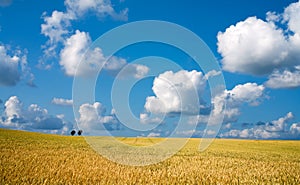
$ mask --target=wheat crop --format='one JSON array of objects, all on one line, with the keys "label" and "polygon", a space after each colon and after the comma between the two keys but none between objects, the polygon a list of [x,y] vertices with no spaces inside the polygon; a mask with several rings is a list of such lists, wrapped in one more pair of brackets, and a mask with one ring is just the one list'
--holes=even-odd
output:
[{"label": "wheat crop", "polygon": [[[115,163],[101,156],[92,149],[85,141],[84,137],[74,136],[62,136],[0,129],[0,184],[300,184],[300,141],[276,141],[244,140],[216,139],[206,151],[202,152],[198,151],[199,143],[202,139],[190,139],[186,146],[174,156],[164,161],[157,164],[139,167],[128,166]],[[133,145],[149,145],[160,141],[162,138],[117,138],[125,143]]]}]

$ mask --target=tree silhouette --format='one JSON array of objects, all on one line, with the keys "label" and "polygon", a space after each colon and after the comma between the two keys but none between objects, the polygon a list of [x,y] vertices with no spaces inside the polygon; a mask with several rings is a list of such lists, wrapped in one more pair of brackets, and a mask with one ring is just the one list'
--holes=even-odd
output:
[{"label": "tree silhouette", "polygon": [[79,130],[78,133],[79,137],[81,135],[83,131],[81,130]]},{"label": "tree silhouette", "polygon": [[74,130],[72,130],[71,133],[72,136],[75,135],[76,131]]}]

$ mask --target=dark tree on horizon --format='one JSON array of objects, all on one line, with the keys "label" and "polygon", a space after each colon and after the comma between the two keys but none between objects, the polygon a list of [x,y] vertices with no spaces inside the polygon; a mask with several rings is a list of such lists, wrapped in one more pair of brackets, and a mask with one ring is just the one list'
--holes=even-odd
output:
[{"label": "dark tree on horizon", "polygon": [[79,136],[82,135],[83,131],[81,130],[79,130],[78,133]]},{"label": "dark tree on horizon", "polygon": [[76,132],[75,130],[72,130],[71,133],[72,136],[74,136]]}]

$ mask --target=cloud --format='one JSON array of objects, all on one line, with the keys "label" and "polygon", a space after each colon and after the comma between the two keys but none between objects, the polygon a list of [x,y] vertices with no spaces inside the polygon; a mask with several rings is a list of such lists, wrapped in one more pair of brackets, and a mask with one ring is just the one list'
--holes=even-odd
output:
[{"label": "cloud", "polygon": [[63,41],[63,36],[67,34],[68,34],[68,32],[67,28],[70,24],[70,21],[71,17],[66,14],[62,12],[58,11],[54,10],[56,11],[53,11],[51,16],[46,16],[46,12],[45,11],[42,17],[43,18],[45,23],[41,25],[41,33],[43,34],[50,39],[49,41],[51,44]]},{"label": "cloud", "polygon": [[81,17],[87,13],[92,13],[96,14],[99,18],[103,18],[109,16],[117,20],[127,20],[127,17],[128,9],[121,10],[119,13],[113,8],[111,3],[110,0],[105,0],[101,1],[97,0],[87,0],[89,1],[83,0],[65,0],[65,4],[67,8],[67,13],[73,15],[78,18]]},{"label": "cloud", "polygon": [[264,139],[277,138],[281,136],[278,133],[272,132],[267,131],[260,127],[256,128],[252,128],[240,130],[234,129],[224,133],[220,134],[220,137],[227,138],[238,138],[255,139]]},{"label": "cloud", "polygon": [[161,74],[157,77],[154,80],[152,89],[155,95],[147,97],[144,107],[147,112],[159,114],[164,113],[177,113],[198,114],[200,106],[197,101],[199,93],[204,91],[206,80],[202,73],[194,70],[190,71],[181,70],[177,72],[167,71]]},{"label": "cloud", "polygon": [[282,66],[289,66],[291,63],[291,61],[285,63],[288,53],[288,44],[285,38],[281,29],[276,29],[275,25],[269,22],[264,21],[255,17],[249,17],[247,19],[229,27],[224,33],[219,32],[217,37],[218,39],[218,51],[223,57],[222,61],[223,69],[227,71],[233,72],[237,72],[256,75],[262,75],[269,74],[275,69]]},{"label": "cloud", "polygon": [[267,14],[266,21],[254,17],[250,17],[245,20],[232,25],[223,32],[218,32],[218,51],[223,58],[221,60],[224,70],[231,72],[235,72],[253,75],[266,75],[270,77],[266,84],[269,88],[288,88],[300,86],[299,81],[292,81],[299,76],[300,54],[300,1],[289,5],[281,15],[275,12],[268,12]]},{"label": "cloud", "polygon": [[213,78],[211,77],[217,76],[223,73],[221,71],[211,70],[213,71],[209,71],[209,72],[205,74],[206,79]]},{"label": "cloud", "polygon": [[29,130],[35,130],[47,132],[51,131],[52,132],[64,134],[67,133],[72,126],[72,123],[65,121],[62,116],[55,116],[49,115],[47,110],[41,107],[36,104],[32,104],[26,109],[24,109],[23,104],[17,96],[11,96],[5,103],[4,111],[4,115],[0,123],[2,127],[18,129]]},{"label": "cloud", "polygon": [[[86,76],[97,73],[97,69],[99,69],[101,65],[104,61],[105,59],[103,55],[101,50],[98,48],[96,48],[92,51],[88,51],[90,52],[86,54],[86,59],[83,58],[86,51],[91,43],[91,40],[88,33],[84,32],[80,32],[79,30],[76,30],[75,34],[70,37],[66,40],[64,44],[64,48],[61,50],[60,57],[60,64],[63,68],[66,74],[70,76]],[[82,63],[78,69],[78,71],[77,68],[82,59]]]},{"label": "cloud", "polygon": [[49,38],[48,42],[43,46],[44,50],[44,53],[46,57],[51,57],[56,55],[56,49],[59,43],[63,43],[65,36],[69,34],[69,32],[68,28],[70,25],[70,20],[72,20],[71,16],[63,12],[57,11],[56,10],[52,12],[51,16],[47,16],[45,11],[42,17],[44,21],[44,22],[41,26],[41,32],[44,36]]},{"label": "cloud", "polygon": [[45,61],[52,57],[56,57],[57,53],[57,49],[59,45],[64,43],[64,42],[72,33],[72,21],[78,20],[86,14],[91,13],[96,14],[100,18],[108,17],[109,16],[116,20],[127,20],[128,9],[121,10],[119,13],[113,8],[111,2],[108,0],[101,1],[95,0],[65,0],[64,3],[67,11],[60,11],[54,10],[49,17],[46,12],[43,13],[42,18],[44,22],[41,26],[41,34],[42,34],[49,39],[44,46],[42,46],[44,54],[43,58],[39,62],[39,67],[47,69],[51,69],[51,65],[47,64]]},{"label": "cloud", "polygon": [[[34,80],[34,76],[31,72],[31,70],[28,66],[27,61],[27,53],[25,49],[25,51],[17,50],[14,51],[8,50],[5,46],[0,44],[0,86],[15,86],[19,81],[23,80],[27,81],[27,84],[31,86],[35,86],[33,80]],[[9,54],[9,52],[11,53],[13,54]]]},{"label": "cloud", "polygon": [[149,68],[147,66],[138,64],[130,64],[130,63],[124,68],[126,69],[122,71],[122,76],[123,74],[126,78],[126,76],[131,76],[132,74],[134,78],[138,79],[142,78],[146,75],[148,74],[149,70]]},{"label": "cloud", "polygon": [[300,32],[300,24],[299,26],[300,18],[300,14],[299,16],[300,8],[300,1],[290,4],[287,8],[285,8],[283,16],[284,21],[286,21],[288,25],[289,30],[293,31],[295,33],[299,34]]},{"label": "cloud", "polygon": [[60,64],[67,75],[72,76],[82,76],[87,77],[92,76],[97,74],[99,69],[102,68],[111,74],[116,75],[122,70],[121,77],[132,76],[136,78],[140,78],[147,74],[149,70],[147,66],[136,64],[128,64],[126,60],[119,57],[113,56],[108,59],[102,52],[101,48],[95,47],[97,48],[87,50],[91,44],[91,39],[88,33],[76,30],[75,34],[69,37],[64,43],[64,47],[61,51],[60,56]]},{"label": "cloud", "polygon": [[214,130],[206,130],[204,131],[208,134],[206,135],[210,135],[214,136],[216,133],[216,131]]},{"label": "cloud", "polygon": [[53,98],[52,102],[51,103],[56,105],[67,106],[72,106],[73,104],[73,100],[66,99],[60,98]]},{"label": "cloud", "polygon": [[230,129],[232,125],[230,124],[232,123],[228,123],[224,125],[225,130],[226,129]]},{"label": "cloud", "polygon": [[22,116],[23,110],[23,106],[19,99],[15,96],[11,96],[5,103],[5,108],[4,112],[7,117],[8,122],[6,122],[8,126],[9,125],[11,124],[11,120],[15,118],[20,118]]},{"label": "cloud", "polygon": [[[92,50],[87,50],[92,42],[89,33],[77,30],[74,33],[72,28],[72,22],[79,19],[88,13],[92,13],[98,16],[99,18],[110,17],[117,20],[127,20],[127,8],[118,12],[113,8],[110,0],[101,1],[95,0],[65,0],[66,11],[60,11],[54,10],[49,17],[45,11],[42,16],[44,22],[41,26],[41,32],[44,36],[50,38],[43,47],[44,56],[39,61],[38,67],[45,69],[50,69],[53,64],[48,64],[46,61],[50,58],[57,57],[57,53],[61,54],[60,55],[59,63],[64,71],[68,76],[91,76],[97,73],[99,68],[103,66],[107,59],[103,54],[101,48],[96,48]],[[118,57],[112,56],[109,63],[103,67],[109,71],[115,74],[123,67],[127,64],[126,60]],[[146,66],[134,64],[125,69],[129,72],[125,72],[122,74],[133,74],[136,78],[140,78],[146,74],[149,70]],[[78,64],[82,59],[83,63],[77,71]],[[59,53],[58,48],[61,49]]]},{"label": "cloud", "polygon": [[220,134],[220,137],[233,138],[239,138],[256,139],[264,139],[277,138],[281,135],[277,134],[279,133],[269,132],[259,127],[258,128],[254,128],[239,130],[234,129],[224,133]]},{"label": "cloud", "polygon": [[25,113],[26,114],[26,118],[29,120],[33,120],[37,121],[41,120],[48,115],[48,113],[47,109],[44,109],[39,106],[36,104],[31,104],[28,108],[27,112],[22,111],[22,115],[23,117]]},{"label": "cloud", "polygon": [[214,97],[212,101],[213,105],[212,115],[212,119],[214,119],[214,117],[218,117],[222,112],[223,107],[226,105],[226,108],[224,112],[224,118],[223,122],[226,123],[232,122],[236,122],[240,113],[240,108],[243,104],[247,104],[251,106],[256,106],[260,104],[264,97],[264,92],[265,88],[263,85],[259,85],[255,83],[247,83],[245,84],[241,84],[237,85],[231,90],[226,90],[222,93]]},{"label": "cloud", "polygon": [[291,120],[294,116],[293,116],[292,112],[290,112],[284,117],[282,117],[277,120],[272,121],[271,123],[267,123],[265,127],[265,130],[274,132],[283,131],[284,131],[284,127],[287,121]]},{"label": "cloud", "polygon": [[129,76],[133,76],[135,78],[139,79],[145,76],[149,72],[149,68],[147,66],[138,64],[134,64],[126,63],[128,62],[124,59],[119,57],[113,56],[109,58],[105,64],[104,63],[103,69],[107,71],[111,74],[118,77],[119,78],[125,78]]},{"label": "cloud", "polygon": [[125,59],[114,56],[113,55],[110,59],[109,57],[109,62],[105,63],[104,68],[112,72],[117,71],[117,72],[121,70],[127,63]]},{"label": "cloud", "polygon": [[108,130],[118,129],[119,123],[117,119],[116,119],[114,115],[105,115],[106,111],[105,107],[99,102],[95,102],[94,104],[90,104],[86,103],[87,104],[82,104],[79,109],[79,118],[77,121],[79,128],[84,130],[87,134],[94,131],[107,129]]},{"label": "cloud", "polygon": [[[189,119],[188,124],[197,123],[206,123],[208,122],[213,125],[218,123],[223,120],[223,123],[237,122],[239,114],[241,114],[240,109],[242,105],[246,104],[252,106],[256,106],[260,104],[262,100],[266,97],[264,93],[265,88],[263,85],[259,85],[255,83],[249,83],[236,85],[232,90],[225,90],[224,92],[212,97],[210,108],[194,101],[199,98],[204,91],[207,78],[218,75],[218,72],[212,72],[207,75],[203,76],[201,72],[181,70],[175,73],[170,71],[164,72],[154,79],[152,90],[156,96],[148,96],[144,106],[146,113],[140,114],[141,123],[154,122],[161,122],[162,118],[153,116],[156,115],[180,113],[187,114],[191,116]],[[207,109],[208,114],[199,114],[199,108],[203,109]],[[151,118],[148,117],[148,113],[152,113]]]},{"label": "cloud", "polygon": [[290,128],[290,132],[291,134],[300,136],[300,123],[295,123],[291,125]]},{"label": "cloud", "polygon": [[247,83],[245,84],[240,85],[242,84],[237,85],[231,90],[225,90],[225,94],[227,95],[227,104],[229,104],[229,106],[234,106],[239,105],[243,103],[247,103],[251,105],[258,105],[260,100],[263,96],[263,91],[264,93],[265,87],[262,85],[258,85],[255,83]]},{"label": "cloud", "polygon": [[270,11],[266,13],[266,18],[267,22],[273,22],[271,23],[279,22],[281,18],[279,14],[278,16],[276,12],[270,12]]},{"label": "cloud", "polygon": [[203,135],[206,131],[208,134],[209,135],[214,135],[215,133],[215,131],[211,130],[207,130],[209,131],[205,130],[207,129],[201,130],[191,129],[193,130],[186,130],[176,131],[176,133],[175,133],[177,137],[201,137],[199,138],[203,137]]},{"label": "cloud", "polygon": [[36,129],[51,130],[55,130],[62,129],[63,125],[63,121],[61,119],[54,117],[50,117],[43,119],[38,122],[36,122],[31,126]]},{"label": "cloud", "polygon": [[[272,138],[274,139],[283,138],[291,138],[291,134],[297,135],[297,124],[296,124],[291,125],[290,130],[288,131],[287,132],[284,128],[288,125],[288,121],[290,121],[293,117],[293,116],[292,112],[288,112],[285,116],[273,121],[265,123],[266,122],[259,122],[255,124],[251,124],[243,125],[244,129],[240,129],[234,128],[226,132],[221,133],[219,137],[239,138],[256,139],[268,139]],[[249,128],[245,128],[246,125]]]},{"label": "cloud", "polygon": [[155,116],[153,115],[149,116],[149,114],[145,113],[141,113],[140,116],[140,123],[145,124],[157,123],[161,123],[163,120],[164,119],[159,116]]},{"label": "cloud", "polygon": [[224,133],[220,134],[220,137],[238,137],[240,132],[239,130],[233,129],[229,131]]},{"label": "cloud", "polygon": [[159,133],[152,132],[148,134],[147,137],[160,137],[162,135]]},{"label": "cloud", "polygon": [[285,70],[282,72],[276,71],[272,73],[269,77],[268,81],[266,81],[265,85],[270,88],[276,89],[281,88],[292,88],[299,87],[300,85],[300,71],[298,66],[298,69],[294,71]]},{"label": "cloud", "polygon": [[19,65],[20,59],[17,55],[11,56],[8,55],[7,52],[6,48],[4,46],[0,45],[0,85],[5,86],[13,86],[17,84],[20,80],[20,78]]},{"label": "cloud", "polygon": [[[143,78],[144,76],[148,74],[149,70],[149,68],[147,66],[138,64],[132,64],[128,63],[119,71],[110,71],[106,68],[106,66],[103,68],[107,71],[112,74],[117,75],[118,78],[124,78],[132,76],[137,79]],[[110,62],[109,60],[108,63]]]}]

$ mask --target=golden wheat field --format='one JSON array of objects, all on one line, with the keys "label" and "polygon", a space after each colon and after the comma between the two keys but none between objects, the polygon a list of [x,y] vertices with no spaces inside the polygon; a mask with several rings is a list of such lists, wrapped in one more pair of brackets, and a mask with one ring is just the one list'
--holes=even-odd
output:
[{"label": "golden wheat field", "polygon": [[[243,140],[216,139],[206,151],[202,152],[197,151],[200,139],[190,139],[186,146],[182,150],[172,157],[158,164],[140,167],[127,166],[114,163],[102,157],[92,149],[89,146],[85,141],[84,137],[74,136],[62,136],[0,129],[0,145],[1,150],[0,155],[0,184],[300,184],[300,141],[265,141]],[[129,144],[136,145],[143,143],[155,142],[159,139],[151,138],[120,138],[125,142]]]}]

